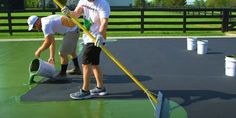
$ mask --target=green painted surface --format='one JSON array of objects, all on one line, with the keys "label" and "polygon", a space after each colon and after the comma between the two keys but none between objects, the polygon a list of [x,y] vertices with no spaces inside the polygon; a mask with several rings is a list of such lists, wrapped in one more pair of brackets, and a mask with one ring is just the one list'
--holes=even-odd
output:
[{"label": "green painted surface", "polygon": [[[0,42],[0,110],[1,118],[24,118],[28,117],[41,118],[98,118],[155,118],[154,114],[154,110],[148,99],[136,100],[114,100],[92,99],[88,100],[76,101],[50,102],[21,102],[19,97],[35,86],[27,85],[29,77],[29,72],[28,68],[29,64],[34,58],[34,52],[43,41],[35,41],[33,42]],[[164,107],[165,105],[165,115],[162,115],[166,118],[187,118],[187,114],[185,110],[173,101],[166,101]],[[48,51],[42,54],[43,59],[47,60],[48,56],[47,57]],[[59,68],[59,58],[57,54],[56,59],[58,59],[56,67]],[[58,48],[61,41],[57,41],[57,46]]]}]

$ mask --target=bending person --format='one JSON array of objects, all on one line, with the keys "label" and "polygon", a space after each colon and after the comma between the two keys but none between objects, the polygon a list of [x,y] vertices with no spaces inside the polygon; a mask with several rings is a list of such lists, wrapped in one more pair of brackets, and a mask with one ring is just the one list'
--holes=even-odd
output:
[{"label": "bending person", "polygon": [[[50,52],[50,55],[48,61],[49,63],[54,64],[55,62],[55,39],[54,35],[57,33],[63,35],[63,40],[61,48],[59,52],[61,65],[61,69],[59,73],[55,76],[55,79],[60,78],[64,78],[68,72],[68,74],[76,74],[80,75],[81,73],[76,53],[76,48],[79,36],[79,29],[73,22],[73,21],[66,16],[56,15],[51,15],[49,16],[40,18],[37,16],[30,16],[28,19],[29,31],[30,31],[34,29],[40,31],[42,31],[44,35],[44,40],[43,44],[39,47],[35,53],[35,55],[38,59],[40,57],[41,53],[45,50],[49,48]],[[67,71],[68,61],[68,55],[71,55],[74,64],[74,68],[72,69]]]}]

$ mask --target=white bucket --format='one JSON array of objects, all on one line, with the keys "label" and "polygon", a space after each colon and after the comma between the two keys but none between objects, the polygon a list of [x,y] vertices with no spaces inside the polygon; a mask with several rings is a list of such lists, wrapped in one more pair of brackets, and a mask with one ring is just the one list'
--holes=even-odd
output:
[{"label": "white bucket", "polygon": [[188,37],[187,40],[187,50],[193,51],[191,50],[196,50],[197,46],[197,38],[195,37]]},{"label": "white bucket", "polygon": [[227,76],[234,77],[236,73],[236,57],[232,56],[226,56],[225,59],[225,75]]},{"label": "white bucket", "polygon": [[197,54],[206,54],[208,50],[208,40],[201,40],[197,41]]},{"label": "white bucket", "polygon": [[31,63],[29,69],[31,75],[37,75],[45,77],[53,77],[53,76],[56,71],[53,65],[40,59],[34,59]]}]

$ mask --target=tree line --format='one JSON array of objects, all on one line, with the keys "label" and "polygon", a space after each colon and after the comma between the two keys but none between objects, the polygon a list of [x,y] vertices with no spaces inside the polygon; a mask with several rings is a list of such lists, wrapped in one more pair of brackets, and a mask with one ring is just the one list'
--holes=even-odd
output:
[{"label": "tree line", "polygon": [[[54,0],[24,0],[24,4],[25,8],[55,8],[56,6],[54,2],[52,1]],[[67,0],[57,0],[64,5],[67,3]]]},{"label": "tree line", "polygon": [[236,0],[196,0],[191,4],[187,4],[187,0],[150,0],[152,1],[148,0],[133,0],[133,7],[188,7],[186,6],[194,7],[215,7],[220,8],[224,7],[225,8],[229,8],[236,7]]},{"label": "tree line", "polygon": [[[132,5],[132,7],[138,7],[136,8],[143,7],[173,7],[177,8],[186,7],[206,7],[225,8],[229,8],[236,7],[236,0],[196,0],[192,3],[191,4],[187,4],[187,0],[133,0]],[[52,0],[24,0],[24,4],[25,8],[55,8],[56,5],[54,4]],[[61,3],[66,4],[68,0],[59,0]],[[72,1],[74,0],[69,0]],[[72,2],[71,4],[73,4]]]}]

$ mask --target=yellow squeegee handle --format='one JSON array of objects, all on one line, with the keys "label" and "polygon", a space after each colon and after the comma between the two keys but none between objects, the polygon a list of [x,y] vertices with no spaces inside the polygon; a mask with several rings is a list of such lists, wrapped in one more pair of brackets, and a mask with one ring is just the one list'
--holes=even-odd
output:
[{"label": "yellow squeegee handle", "polygon": [[[111,60],[116,64],[117,64],[117,66],[129,76],[142,90],[152,99],[154,103],[158,103],[157,98],[146,89],[144,85],[137,80],[125,67],[125,66],[120,63],[105,47],[101,45],[100,47]],[[75,23],[83,30],[85,34],[86,34],[95,42],[96,40],[94,36],[81,24],[73,15],[69,14],[69,16],[73,21]],[[63,5],[59,2],[57,1],[59,0],[52,0],[61,8],[63,8]]]}]

